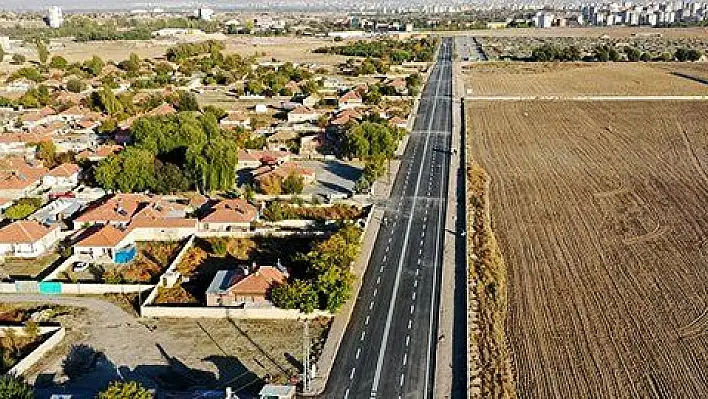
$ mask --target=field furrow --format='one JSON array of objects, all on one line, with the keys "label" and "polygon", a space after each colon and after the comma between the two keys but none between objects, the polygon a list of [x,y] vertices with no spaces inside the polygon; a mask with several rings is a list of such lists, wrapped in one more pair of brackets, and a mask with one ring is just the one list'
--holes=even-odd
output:
[{"label": "field furrow", "polygon": [[700,398],[708,396],[708,296],[708,185],[703,168],[708,164],[708,102],[628,102],[624,103],[537,101],[495,103],[474,101],[467,105],[470,157],[484,167],[491,177],[492,225],[508,268],[508,339],[519,398],[627,398],[660,397]]}]

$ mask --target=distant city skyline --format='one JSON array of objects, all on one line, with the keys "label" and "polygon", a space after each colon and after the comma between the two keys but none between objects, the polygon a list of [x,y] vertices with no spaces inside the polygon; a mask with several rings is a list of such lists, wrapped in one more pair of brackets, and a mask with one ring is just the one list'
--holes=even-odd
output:
[{"label": "distant city skyline", "polygon": [[160,0],[146,1],[130,0],[119,2],[99,2],[95,0],[3,0],[0,5],[0,10],[9,11],[45,11],[51,6],[58,6],[67,11],[88,11],[92,10],[125,11],[136,9],[147,9],[160,8],[170,11],[191,11],[201,6],[211,7],[217,10],[240,9],[266,9],[281,10],[285,9],[298,10],[324,10],[381,9],[385,7],[390,9],[444,7],[448,6],[489,8],[507,6],[557,6],[583,3],[579,0],[559,1],[519,0],[445,0],[436,2],[432,4],[426,0],[320,0],[316,1],[306,0],[267,0],[263,1],[255,0],[205,0],[201,1],[183,0]]}]

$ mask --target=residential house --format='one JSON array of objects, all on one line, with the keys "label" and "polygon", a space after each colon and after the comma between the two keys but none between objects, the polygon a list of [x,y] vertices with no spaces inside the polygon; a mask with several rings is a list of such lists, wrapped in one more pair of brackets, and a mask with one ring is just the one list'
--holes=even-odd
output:
[{"label": "residential house", "polygon": [[124,248],[129,247],[134,243],[129,240],[127,231],[116,227],[112,225],[104,225],[102,226],[96,225],[86,229],[79,237],[73,246],[74,254],[80,258],[95,260],[103,259],[107,261],[113,261],[118,253]]},{"label": "residential house", "polygon": [[281,181],[291,175],[302,176],[304,185],[309,185],[315,182],[315,174],[314,170],[302,166],[294,162],[286,162],[280,165],[266,164],[252,171],[251,174],[254,181],[260,187],[265,182],[271,179],[277,179]]},{"label": "residential house", "polygon": [[299,106],[294,109],[287,114],[288,120],[289,123],[314,122],[318,120],[324,113],[321,111],[305,106]]},{"label": "residential house", "polygon": [[340,129],[347,125],[349,123],[355,121],[360,120],[362,117],[361,113],[351,108],[345,108],[337,113],[335,117],[330,121],[330,126]]},{"label": "residential house", "polygon": [[85,212],[75,219],[75,223],[81,225],[110,224],[119,227],[126,228],[136,213],[149,203],[151,202],[151,197],[143,194],[133,194],[124,193],[120,194],[116,194],[104,201],[98,204],[90,206]]},{"label": "residential house", "polygon": [[200,229],[206,231],[224,232],[233,231],[241,231],[250,229],[251,223],[257,220],[258,214],[257,208],[243,199],[228,199],[219,202],[212,206],[208,214],[200,220]]},{"label": "residential house", "polygon": [[239,150],[238,155],[237,171],[245,169],[252,169],[257,168],[264,164],[281,164],[290,160],[291,154],[290,152],[282,151],[260,150]]},{"label": "residential house", "polygon": [[317,105],[321,100],[320,96],[314,95],[310,95],[308,96],[303,98],[302,101],[302,105],[308,107],[313,107]]},{"label": "residential house", "polygon": [[251,169],[259,167],[261,164],[260,158],[250,152],[250,151],[242,149],[238,149],[238,159],[236,167],[237,171],[245,169]]},{"label": "residential house", "polygon": [[11,157],[9,158],[0,158],[0,197],[15,199],[29,195],[40,186],[42,177],[48,172],[47,168],[41,166],[41,162],[34,161],[33,159],[27,160],[21,157]]},{"label": "residential house", "polygon": [[250,273],[247,268],[232,270],[219,270],[206,291],[207,306],[229,306],[252,307],[263,307],[272,306],[270,299],[270,292],[273,287],[287,282],[288,274],[272,266],[260,266]]},{"label": "residential house", "polygon": [[77,159],[86,159],[91,162],[98,162],[106,158],[111,155],[117,154],[125,148],[121,145],[113,144],[115,145],[101,145],[87,149],[77,154]]},{"label": "residential house", "polygon": [[60,229],[58,226],[50,227],[45,226],[33,220],[20,220],[12,223],[0,229],[0,256],[8,256],[28,258],[35,258],[40,256],[46,252],[56,244],[60,238]]},{"label": "residential house", "polygon": [[51,226],[70,219],[82,210],[90,202],[87,200],[75,198],[58,198],[41,208],[31,215],[30,214],[29,219],[37,221],[45,225]]},{"label": "residential house", "polygon": [[398,128],[407,129],[408,125],[408,121],[406,119],[396,116],[395,116],[390,119],[389,120],[388,122],[390,125]]},{"label": "residential house", "polygon": [[59,113],[59,116],[63,122],[74,122],[79,121],[84,118],[88,114],[92,112],[87,109],[83,108],[79,106],[73,106],[68,109],[64,110],[63,112]]},{"label": "residential house", "polygon": [[157,200],[148,204],[134,215],[128,227],[129,233],[133,241],[147,241],[151,240],[168,241],[176,241],[184,239],[195,233],[198,227],[198,220],[193,218],[186,218],[186,212],[187,206],[176,202],[161,200]]},{"label": "residential house", "polygon": [[28,155],[35,152],[35,148],[32,144],[52,140],[51,132],[41,131],[36,131],[31,133],[13,132],[0,133],[0,156],[17,155]]},{"label": "residential house", "polygon": [[251,126],[251,116],[238,112],[230,112],[224,118],[219,121],[220,126],[224,128],[233,128],[237,127],[249,129]]},{"label": "residential house", "polygon": [[387,86],[393,87],[397,94],[402,95],[407,95],[408,93],[408,86],[406,80],[402,78],[395,78],[388,82]]},{"label": "residential house", "polygon": [[74,163],[66,163],[57,166],[51,170],[42,177],[42,185],[46,187],[55,187],[53,186],[69,187],[73,188],[79,184],[79,175],[81,170],[80,166]]},{"label": "residential house", "polygon": [[300,137],[299,156],[312,156],[320,154],[324,140],[324,134],[317,134],[315,135],[309,135]]},{"label": "residential house", "polygon": [[281,130],[267,137],[266,142],[267,149],[270,151],[281,151],[285,152],[289,150],[293,141],[297,140],[299,136],[294,130]]},{"label": "residential house", "polygon": [[339,108],[342,109],[360,107],[363,105],[363,100],[362,96],[359,91],[355,90],[350,90],[339,98],[338,103]]}]

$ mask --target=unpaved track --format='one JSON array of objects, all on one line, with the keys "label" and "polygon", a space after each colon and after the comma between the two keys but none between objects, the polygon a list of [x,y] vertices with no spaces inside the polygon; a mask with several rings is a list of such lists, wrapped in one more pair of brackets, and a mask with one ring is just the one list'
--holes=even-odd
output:
[{"label": "unpaved track", "polygon": [[[631,398],[658,397],[695,398],[708,397],[708,323],[702,322],[708,301],[708,184],[695,164],[708,165],[708,102],[487,102],[479,101],[468,106],[471,157],[482,163],[492,177],[491,194],[493,224],[509,270],[509,310],[508,331],[519,398]],[[687,151],[684,135],[690,139],[691,151]]]}]

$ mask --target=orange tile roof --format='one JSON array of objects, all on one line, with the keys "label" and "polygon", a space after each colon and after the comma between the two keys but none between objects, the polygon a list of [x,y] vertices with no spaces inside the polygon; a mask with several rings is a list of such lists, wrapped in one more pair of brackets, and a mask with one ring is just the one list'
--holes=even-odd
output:
[{"label": "orange tile roof", "polygon": [[126,237],[127,232],[119,229],[111,225],[103,225],[105,226],[93,227],[85,230],[81,239],[74,245],[78,247],[115,247]]},{"label": "orange tile roof", "polygon": [[102,222],[106,221],[113,222],[129,222],[137,211],[140,205],[151,201],[149,196],[142,194],[116,194],[104,202],[94,207],[90,208],[75,220],[80,223],[91,222]]},{"label": "orange tile roof", "polygon": [[24,189],[38,182],[47,172],[47,168],[38,165],[34,166],[30,165],[21,157],[16,157],[12,158],[6,158],[0,159],[0,190],[7,189],[13,190]]},{"label": "orange tile roof", "polygon": [[312,176],[315,174],[314,170],[299,165],[293,162],[287,162],[277,166],[263,166],[253,171],[254,179],[259,182],[272,177],[276,177],[282,179],[286,178],[291,174]]},{"label": "orange tile roof", "polygon": [[59,226],[49,228],[33,220],[21,220],[12,223],[0,229],[0,243],[6,244],[23,243],[33,243],[39,240],[55,230],[59,229]]},{"label": "orange tile roof", "polygon": [[173,114],[177,112],[176,110],[171,104],[167,103],[164,103],[154,108],[147,113],[147,115],[154,116],[161,116]]},{"label": "orange tile roof", "polygon": [[197,228],[198,219],[184,218],[152,218],[142,217],[131,221],[128,227],[129,230],[133,230],[137,228]]},{"label": "orange tile roof", "polygon": [[202,219],[203,222],[212,223],[247,223],[256,219],[257,213],[256,207],[242,199],[231,199],[229,200],[223,200],[213,206],[212,211],[207,216]]},{"label": "orange tile roof", "polygon": [[265,297],[271,288],[277,284],[284,284],[287,280],[287,276],[275,267],[271,266],[261,266],[256,271],[245,276],[242,274],[235,275],[228,290],[229,293],[239,295],[257,295]]},{"label": "orange tile roof", "polygon": [[47,176],[60,177],[69,177],[80,171],[80,166],[76,164],[72,163],[66,163],[57,166],[51,170],[46,174]]},{"label": "orange tile roof", "polygon": [[51,132],[35,132],[29,133],[0,133],[0,143],[35,143],[45,141],[49,141],[52,139]]},{"label": "orange tile roof", "polygon": [[356,101],[360,101],[362,100],[362,96],[358,92],[354,90],[350,90],[342,96],[339,100],[341,102]]},{"label": "orange tile roof", "polygon": [[289,112],[292,114],[297,115],[308,115],[321,113],[321,112],[307,106],[299,106]]}]

